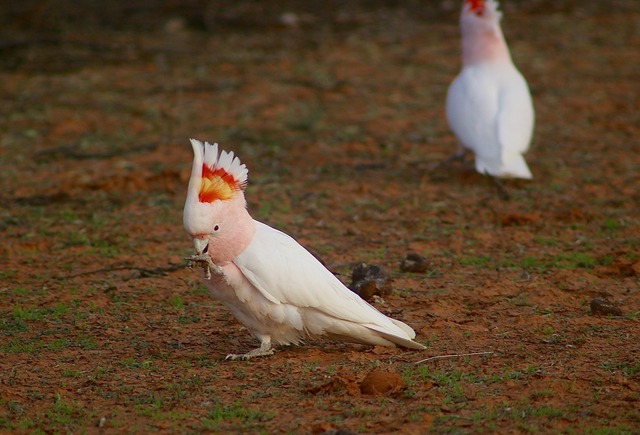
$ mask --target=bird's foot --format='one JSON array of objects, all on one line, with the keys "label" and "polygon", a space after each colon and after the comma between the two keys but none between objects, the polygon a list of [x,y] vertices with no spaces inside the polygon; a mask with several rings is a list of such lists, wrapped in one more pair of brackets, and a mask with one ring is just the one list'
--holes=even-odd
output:
[{"label": "bird's foot", "polygon": [[194,266],[203,268],[205,274],[204,278],[208,280],[211,279],[211,274],[221,275],[223,274],[222,269],[211,260],[210,256],[205,253],[201,254],[194,254],[193,256],[185,258],[188,263],[187,265],[189,269],[193,269]]},{"label": "bird's foot", "polygon": [[273,355],[275,351],[271,347],[270,341],[269,343],[263,343],[260,347],[253,350],[247,353],[243,354],[230,354],[226,356],[225,360],[248,360],[252,358],[257,357]]}]

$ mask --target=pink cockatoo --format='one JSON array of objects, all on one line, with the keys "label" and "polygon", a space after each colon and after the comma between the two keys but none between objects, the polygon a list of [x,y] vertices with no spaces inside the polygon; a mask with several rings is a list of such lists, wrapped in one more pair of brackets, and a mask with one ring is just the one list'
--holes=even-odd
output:
[{"label": "pink cockatoo", "polygon": [[195,255],[189,258],[190,264],[202,266],[211,293],[228,307],[234,315],[261,343],[260,347],[244,354],[229,354],[226,359],[245,359],[273,354],[272,343],[280,345],[300,344],[305,337],[328,337],[372,345],[398,346],[424,350],[424,346],[412,340],[415,336],[414,330],[407,325],[384,315],[346,287],[310,253],[289,236],[252,218],[247,210],[244,192],[247,181],[248,170],[232,152],[218,151],[218,146],[191,139],[194,158],[184,211],[184,228],[194,241]]},{"label": "pink cockatoo", "polygon": [[466,149],[475,153],[475,167],[478,172],[496,177],[532,179],[532,175],[523,157],[531,141],[534,123],[534,111],[530,92],[526,81],[514,65],[500,26],[501,13],[498,9],[498,3],[493,0],[465,0],[460,19],[462,38],[462,70],[449,87],[446,103],[446,113],[449,125],[459,140],[459,150],[456,156],[462,158]]}]

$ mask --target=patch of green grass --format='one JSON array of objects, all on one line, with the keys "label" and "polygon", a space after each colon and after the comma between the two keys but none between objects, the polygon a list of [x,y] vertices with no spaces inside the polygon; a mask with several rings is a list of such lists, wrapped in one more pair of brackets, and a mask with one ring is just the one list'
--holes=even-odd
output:
[{"label": "patch of green grass", "polygon": [[437,385],[437,389],[443,394],[443,401],[446,403],[459,403],[467,400],[466,395],[464,392],[463,384],[472,384],[480,381],[472,374],[455,369],[451,370],[439,370],[433,371],[426,365],[417,365],[419,366],[409,367],[401,373],[404,383],[408,387],[407,392],[410,397],[413,393],[413,389],[417,384],[418,381],[424,382],[429,381]]},{"label": "patch of green grass", "polygon": [[163,402],[161,398],[151,394],[146,396],[141,396],[134,398],[134,402],[137,413],[142,416],[148,417],[156,421],[182,421],[190,417],[191,413],[188,411],[182,411],[174,409],[162,410]]},{"label": "patch of green grass", "polygon": [[209,291],[208,287],[203,283],[199,282],[191,288],[189,293],[196,296],[209,295]]},{"label": "patch of green grass", "polygon": [[78,338],[77,342],[77,346],[82,349],[89,350],[93,350],[98,348],[98,345],[93,337],[83,335]]},{"label": "patch of green grass", "polygon": [[605,218],[601,226],[602,229],[606,231],[612,232],[617,231],[622,228],[623,228],[623,224],[620,219],[615,219],[610,217],[606,217],[608,218]]},{"label": "patch of green grass", "polygon": [[3,316],[0,320],[0,331],[5,335],[13,335],[17,333],[24,332],[28,330],[28,326],[26,322],[20,319],[11,318]]},{"label": "patch of green grass", "polygon": [[580,433],[587,435],[631,435],[637,432],[637,428],[635,429],[626,425],[621,425],[611,426],[605,425],[601,427],[585,427],[579,429]]},{"label": "patch of green grass", "polygon": [[609,265],[613,264],[614,259],[612,255],[610,254],[605,254],[597,259],[597,264],[605,266],[609,266]]},{"label": "patch of green grass", "polygon": [[539,408],[534,408],[524,412],[528,415],[534,417],[540,417],[557,418],[562,416],[566,413],[564,410],[548,406],[543,406]]},{"label": "patch of green grass", "polygon": [[536,235],[533,240],[538,244],[541,246],[557,246],[559,245],[559,241],[554,237],[545,237],[540,235]]},{"label": "patch of green grass", "polygon": [[386,258],[388,254],[388,248],[384,246],[371,250],[372,249],[367,249],[359,252],[357,258],[364,262],[370,262],[374,260],[380,260]]},{"label": "patch of green grass", "polygon": [[501,382],[505,380],[517,380],[525,378],[536,373],[540,372],[539,368],[533,365],[530,365],[520,370],[508,369],[504,374],[494,374],[484,379],[488,382],[497,383]]},{"label": "patch of green grass", "polygon": [[21,320],[25,321],[36,320],[42,319],[44,313],[42,309],[38,308],[27,308],[19,306],[13,307],[12,314],[14,320]]},{"label": "patch of green grass", "polygon": [[510,298],[509,297],[508,302],[516,306],[522,307],[527,306],[531,305],[530,304],[527,300],[528,294],[524,293],[520,293]]},{"label": "patch of green grass", "polygon": [[63,377],[72,378],[78,378],[83,374],[80,371],[71,369],[65,369],[67,370],[63,370],[61,374]]},{"label": "patch of green grass", "polygon": [[238,400],[232,404],[228,405],[217,404],[211,409],[201,421],[203,429],[210,430],[217,430],[222,423],[227,422],[232,422],[239,423],[243,429],[248,429],[249,423],[254,423],[267,421],[273,418],[275,414],[271,412],[266,413],[258,410],[246,409]]},{"label": "patch of green grass", "polygon": [[32,353],[35,351],[40,349],[40,347],[31,341],[26,339],[12,338],[4,343],[0,344],[0,351],[6,353]]},{"label": "patch of green grass", "polygon": [[153,361],[149,360],[140,361],[133,358],[125,358],[120,360],[117,364],[124,368],[134,370],[142,369],[151,371],[155,370],[154,363]]},{"label": "patch of green grass", "polygon": [[178,315],[177,322],[180,324],[184,325],[186,324],[197,323],[200,321],[200,317],[197,315],[183,314],[179,316]]},{"label": "patch of green grass", "polygon": [[86,411],[79,405],[65,402],[59,394],[57,394],[53,406],[47,410],[45,414],[50,424],[57,426],[61,425],[66,427],[75,426],[80,418],[86,414]]},{"label": "patch of green grass", "polygon": [[214,367],[219,364],[218,363],[212,360],[210,356],[210,355],[205,353],[205,354],[196,355],[192,357],[197,367],[206,368],[210,368]]},{"label": "patch of green grass", "polygon": [[552,397],[555,395],[554,391],[550,389],[545,389],[541,390],[535,391],[529,394],[529,398],[533,400],[540,399],[542,399]]},{"label": "patch of green grass", "polygon": [[53,307],[31,307],[15,306],[12,310],[11,314],[14,321],[18,323],[45,319],[50,320],[57,320],[68,312],[68,307],[64,304],[60,303]]},{"label": "patch of green grass", "polygon": [[617,362],[613,362],[605,361],[600,364],[600,367],[605,370],[612,372],[620,372],[626,377],[635,377],[640,371],[640,364],[633,364],[626,361]]},{"label": "patch of green grass", "polygon": [[183,300],[179,295],[175,295],[169,299],[169,303],[176,309],[180,309],[184,308],[185,304]]},{"label": "patch of green grass", "polygon": [[[7,293],[12,295],[19,296],[23,296],[31,294],[36,291],[27,287],[19,286],[7,289]],[[16,272],[12,271],[8,272],[0,272],[0,278],[11,280],[15,279]],[[41,291],[36,294],[42,294],[42,291]]]},{"label": "patch of green grass", "polygon": [[519,266],[525,269],[533,269],[542,267],[544,265],[537,258],[529,256],[527,256],[522,258],[519,262]]},{"label": "patch of green grass", "polygon": [[[583,268],[588,269],[592,268],[598,263],[602,264],[602,262],[607,260],[598,260],[594,257],[584,253],[578,252],[567,252],[558,254],[544,258],[538,258],[530,256],[526,256],[520,259],[515,265],[529,270],[534,269],[542,270],[543,269],[570,269]],[[509,265],[502,264],[503,268]]]},{"label": "patch of green grass", "polygon": [[592,268],[596,263],[596,259],[586,254],[579,252],[570,252],[556,255],[552,257],[549,263],[549,267],[555,267],[564,269],[583,268]]},{"label": "patch of green grass", "polygon": [[44,346],[48,349],[52,351],[58,351],[72,346],[72,342],[67,338],[57,338],[52,341],[46,345]]},{"label": "patch of green grass", "polygon": [[323,108],[317,105],[303,102],[291,106],[281,120],[288,128],[304,132],[315,132],[321,125],[324,115]]},{"label": "patch of green grass", "polygon": [[462,256],[458,258],[460,265],[465,266],[481,267],[483,268],[491,266],[494,263],[491,257],[487,255],[479,255],[477,256]]},{"label": "patch of green grass", "polygon": [[19,420],[15,426],[16,429],[25,430],[31,429],[35,429],[37,425],[37,423],[33,420],[31,418],[27,417],[20,420]]}]

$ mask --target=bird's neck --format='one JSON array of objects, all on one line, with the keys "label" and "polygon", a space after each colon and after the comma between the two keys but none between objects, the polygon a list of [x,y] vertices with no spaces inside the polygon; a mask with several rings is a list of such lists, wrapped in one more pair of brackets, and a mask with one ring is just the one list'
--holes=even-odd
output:
[{"label": "bird's neck", "polygon": [[250,243],[254,236],[256,231],[255,222],[244,205],[244,203],[230,208],[222,225],[224,225],[223,231],[219,237],[215,237],[210,240],[209,253],[214,263],[219,264],[224,264],[230,262],[244,250]]},{"label": "bird's neck", "polygon": [[484,29],[480,30],[474,29],[463,29],[462,42],[462,62],[463,66],[468,66],[488,62],[497,62],[512,63],[509,50],[499,25],[489,29]]}]

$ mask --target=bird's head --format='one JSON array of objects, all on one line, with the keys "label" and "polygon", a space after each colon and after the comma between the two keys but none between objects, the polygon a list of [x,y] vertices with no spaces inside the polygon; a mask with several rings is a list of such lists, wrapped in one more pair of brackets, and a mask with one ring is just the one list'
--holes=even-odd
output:
[{"label": "bird's head", "polygon": [[478,25],[483,22],[491,25],[499,22],[501,18],[502,14],[498,9],[498,2],[494,0],[464,0],[462,15],[462,19],[470,22],[474,22]]},{"label": "bird's head", "polygon": [[460,21],[462,36],[462,50],[463,64],[468,65],[492,60],[510,62],[510,56],[500,25],[502,14],[498,9],[498,3],[494,0],[464,0]]},{"label": "bird's head", "polygon": [[[218,145],[191,139],[194,155],[192,170],[183,215],[183,221],[186,232],[192,237],[196,254],[208,253],[214,258],[218,257],[224,260],[237,254],[239,247],[235,246],[245,240],[237,235],[246,230],[246,226],[252,221],[246,210],[246,203],[243,192],[247,182],[248,170],[232,152],[218,151]],[[215,246],[216,254],[211,253]],[[229,249],[234,252],[226,253]]]}]

